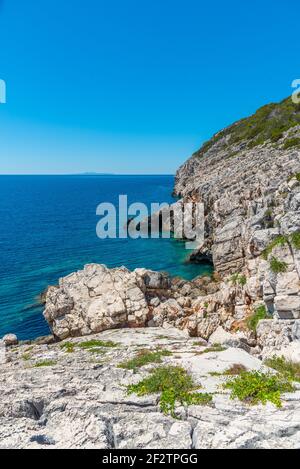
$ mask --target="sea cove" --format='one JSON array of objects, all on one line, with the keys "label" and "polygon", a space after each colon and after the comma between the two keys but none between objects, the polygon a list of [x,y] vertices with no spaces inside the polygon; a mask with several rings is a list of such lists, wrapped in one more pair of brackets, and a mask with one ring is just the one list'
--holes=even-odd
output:
[{"label": "sea cove", "polygon": [[96,214],[96,207],[103,201],[118,205],[120,191],[127,195],[130,203],[139,201],[149,205],[154,202],[165,203],[175,202],[171,195],[174,184],[174,176],[145,176],[79,175],[77,176],[0,176],[0,213],[1,221],[0,244],[1,253],[0,276],[0,336],[10,332],[16,333],[20,339],[31,339],[49,332],[48,326],[42,316],[43,306],[38,301],[39,294],[51,284],[56,284],[59,278],[81,268],[88,263],[103,263],[110,267],[125,266],[131,269],[142,267],[169,272],[173,276],[180,275],[188,279],[211,271],[211,266],[186,264],[185,261],[189,253],[182,242],[169,239],[99,239],[96,234],[96,228],[99,218]]}]

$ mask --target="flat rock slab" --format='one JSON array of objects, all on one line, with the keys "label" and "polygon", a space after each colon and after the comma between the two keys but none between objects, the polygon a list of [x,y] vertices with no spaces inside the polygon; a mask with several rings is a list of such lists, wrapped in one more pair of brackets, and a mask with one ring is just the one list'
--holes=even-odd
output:
[{"label": "flat rock slab", "polygon": [[[235,364],[241,364],[250,370],[263,368],[262,362],[240,349],[229,348],[223,351],[206,353],[208,349],[197,339],[188,337],[185,333],[172,328],[141,328],[112,330],[82,338],[70,339],[66,342],[31,346],[19,345],[6,351],[4,363],[0,364],[0,448],[152,448],[156,449],[223,448],[300,448],[300,391],[284,396],[282,409],[277,409],[272,405],[252,407],[231,399],[221,386],[226,378],[215,373],[222,373]],[[134,371],[117,367],[121,362],[131,359],[142,349],[157,350],[157,347],[172,353],[162,358],[162,364],[182,366],[191,374],[202,392],[213,393],[213,402],[206,406],[177,407],[178,420],[160,412],[158,394],[140,397],[126,392],[126,387],[143,379],[156,364],[150,364]],[[83,348],[80,343],[93,340],[110,341],[116,343],[115,347],[101,347]]]}]

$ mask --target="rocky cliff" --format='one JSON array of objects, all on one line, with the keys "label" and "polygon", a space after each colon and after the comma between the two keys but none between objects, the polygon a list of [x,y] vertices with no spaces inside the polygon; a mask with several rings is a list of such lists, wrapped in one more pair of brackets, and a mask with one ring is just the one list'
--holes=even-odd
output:
[{"label": "rocky cliff", "polygon": [[239,283],[245,294],[235,302],[235,316],[237,320],[246,316],[248,310],[262,303],[275,318],[296,319],[300,318],[300,250],[300,107],[289,98],[280,103],[268,105],[260,109],[252,116],[236,123],[217,134],[186,162],[179,170],[176,177],[175,193],[186,201],[191,200],[203,201],[205,208],[205,228],[206,238],[202,253],[212,255],[215,270],[220,273],[222,279],[235,279],[235,283]]},{"label": "rocky cliff", "polygon": [[[84,271],[72,275],[60,281],[60,286],[48,289],[45,315],[55,335],[61,339],[70,336],[82,335],[117,327],[139,327],[149,325],[161,326],[168,324],[188,331],[190,335],[207,339],[219,327],[242,334],[246,343],[260,354],[265,343],[258,337],[264,337],[269,347],[279,348],[287,345],[298,337],[297,326],[300,315],[300,109],[290,98],[279,103],[264,106],[253,115],[236,123],[217,134],[186,162],[179,170],[176,176],[175,194],[181,197],[181,201],[202,201],[205,207],[205,243],[201,251],[192,254],[194,258],[206,256],[213,260],[215,273],[212,279],[197,279],[193,282],[171,280],[160,274],[139,269],[132,273],[123,268],[110,270],[102,266],[87,266]],[[272,316],[281,332],[275,334],[263,323],[254,331],[248,328],[249,320],[258,312],[260,319]],[[267,340],[264,326],[268,329],[271,339]],[[287,319],[291,327],[287,333]]]}]

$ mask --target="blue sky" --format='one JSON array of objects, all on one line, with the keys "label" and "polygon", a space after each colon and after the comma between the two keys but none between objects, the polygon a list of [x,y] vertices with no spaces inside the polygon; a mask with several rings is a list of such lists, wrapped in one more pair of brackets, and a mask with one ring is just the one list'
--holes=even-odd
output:
[{"label": "blue sky", "polygon": [[5,79],[7,86],[7,104],[0,104],[0,173],[73,173],[89,171],[121,173],[173,173],[184,160],[215,132],[236,120],[253,112],[260,106],[271,101],[277,101],[292,93],[291,82],[300,76],[299,45],[299,27],[300,5],[298,0],[254,0],[250,3],[232,0],[207,2],[194,0],[0,0],[0,79]]}]

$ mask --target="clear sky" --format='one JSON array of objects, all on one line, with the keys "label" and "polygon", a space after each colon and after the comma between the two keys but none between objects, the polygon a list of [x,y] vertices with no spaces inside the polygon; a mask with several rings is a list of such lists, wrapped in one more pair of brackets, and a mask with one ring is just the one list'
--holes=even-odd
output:
[{"label": "clear sky", "polygon": [[205,1],[197,0],[0,0],[0,79],[5,80],[7,87],[7,104],[0,104],[0,173],[68,173],[87,172],[140,173],[173,173],[183,161],[216,131],[271,101],[277,101],[292,93],[291,82],[300,77],[299,30],[300,0]]}]

